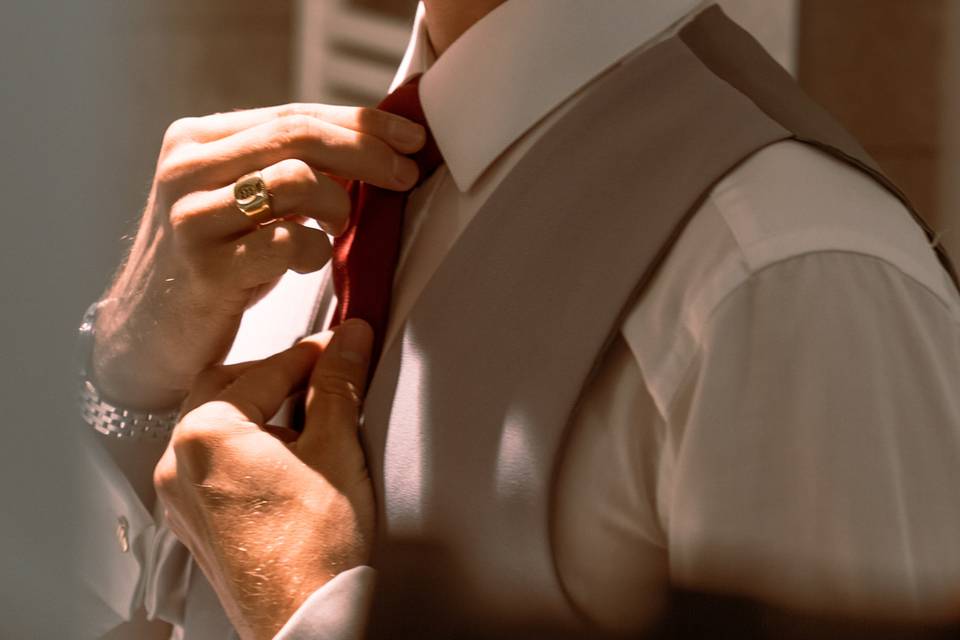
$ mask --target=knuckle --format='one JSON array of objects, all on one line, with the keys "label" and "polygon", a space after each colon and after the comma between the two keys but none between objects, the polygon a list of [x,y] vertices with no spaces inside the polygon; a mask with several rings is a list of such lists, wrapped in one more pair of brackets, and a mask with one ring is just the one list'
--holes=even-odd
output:
[{"label": "knuckle", "polygon": [[171,445],[178,460],[182,461],[188,464],[202,462],[208,458],[217,441],[217,430],[212,420],[203,415],[203,410],[196,410],[185,416],[175,431],[171,440]]},{"label": "knuckle", "polygon": [[182,152],[168,154],[158,162],[156,173],[156,181],[161,185],[169,185],[174,183],[181,179],[193,169],[192,163],[188,159]]},{"label": "knuckle", "polygon": [[197,118],[193,117],[184,117],[176,120],[169,125],[166,130],[163,137],[163,148],[168,149],[176,146],[184,142],[191,141],[197,125]]},{"label": "knuckle", "polygon": [[329,146],[338,148],[344,151],[349,151],[349,155],[353,156],[356,165],[379,175],[392,174],[393,160],[395,154],[391,148],[373,134],[357,131],[344,131],[338,133],[337,137],[328,142]]},{"label": "knuckle", "polygon": [[365,130],[378,129],[382,129],[389,123],[390,117],[383,111],[370,107],[358,107],[356,110],[356,119],[361,128]]},{"label": "knuckle", "polygon": [[193,216],[193,209],[187,198],[181,198],[172,205],[169,210],[168,217],[171,228],[176,232],[180,232],[188,225],[190,220]]},{"label": "knuckle", "polygon": [[382,144],[373,135],[362,132],[352,132],[349,138],[349,143],[354,146],[363,153],[376,153],[382,150]]},{"label": "knuckle", "polygon": [[172,456],[166,455],[161,458],[154,469],[152,481],[159,498],[167,503],[174,494],[174,489],[177,483],[177,479],[176,464]]},{"label": "knuckle", "polygon": [[[288,255],[295,243],[294,234],[298,225],[292,222],[281,222],[273,225],[269,230],[269,235],[267,244],[282,256]],[[264,255],[269,255],[270,252],[265,252]]]},{"label": "knuckle", "polygon": [[397,154],[385,143],[371,134],[358,133],[356,137],[355,143],[360,152],[370,160],[373,166],[377,166],[384,175],[392,175],[394,159]]},{"label": "knuckle", "polygon": [[301,115],[308,115],[311,111],[306,103],[295,102],[286,104],[280,107],[277,112],[277,117],[280,118]]},{"label": "knuckle", "polygon": [[358,116],[361,124],[361,129],[375,134],[379,140],[394,133],[397,123],[402,117],[382,110],[370,107],[365,107],[360,115]]},{"label": "knuckle", "polygon": [[262,253],[263,266],[264,272],[279,276],[288,268],[297,251],[297,239],[292,228],[293,223],[284,223],[276,225],[272,235],[271,250]]},{"label": "knuckle", "polygon": [[170,207],[167,214],[167,218],[172,237],[178,247],[192,252],[207,245],[202,232],[203,220],[206,216],[207,211],[197,194],[189,194],[174,202]]},{"label": "knuckle", "polygon": [[288,256],[291,252],[290,243],[283,240],[284,234],[280,233],[278,239],[272,241],[261,234],[256,234],[247,241],[237,247],[232,256],[233,265],[230,271],[241,275],[244,286],[253,286],[263,284],[281,277],[287,270],[289,261]]},{"label": "knuckle", "polygon": [[285,188],[295,188],[305,182],[313,181],[314,177],[313,173],[309,166],[301,160],[297,159],[286,159],[274,165],[274,175],[271,176],[272,188],[284,187]]},{"label": "knuckle", "polygon": [[325,232],[337,236],[345,232],[349,224],[352,208],[352,202],[346,190],[334,181],[322,181],[322,193],[323,221],[321,225]]},{"label": "knuckle", "polygon": [[313,118],[304,114],[292,114],[294,115],[284,116],[277,120],[276,129],[276,137],[281,143],[294,144],[306,142],[315,137],[316,127],[316,122]]}]

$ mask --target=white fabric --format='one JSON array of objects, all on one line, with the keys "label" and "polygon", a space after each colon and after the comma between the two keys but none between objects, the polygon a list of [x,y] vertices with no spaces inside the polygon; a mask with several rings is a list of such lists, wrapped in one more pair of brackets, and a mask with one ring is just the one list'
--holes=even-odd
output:
[{"label": "white fabric", "polygon": [[[423,109],[451,174],[461,191],[468,191],[487,167],[535,123],[587,83],[643,43],[653,43],[703,0],[604,0],[602,6],[581,0],[543,0],[531,2],[511,2],[494,10],[452,44],[422,78],[421,98]],[[428,43],[420,39],[421,47]]]},{"label": "white fabric", "polygon": [[[801,604],[859,607],[898,599],[927,610],[960,590],[960,393],[960,302],[921,234],[899,202],[864,175],[800,143],[780,143],[758,154],[723,180],[704,203],[651,285],[632,311],[575,416],[557,487],[556,549],[559,572],[575,603],[605,628],[638,629],[654,611],[665,579],[717,586],[736,565],[737,588]],[[511,0],[486,16],[434,64],[420,11],[397,82],[428,67],[421,86],[425,110],[447,162],[410,200],[388,341],[392,340],[426,281],[483,202],[529,148],[599,75],[632,49],[635,55],[671,33],[694,8],[692,2],[654,0],[590,3],[569,0]],[[369,572],[357,570],[315,593],[278,637],[352,638],[371,591]],[[262,321],[245,323],[236,349],[254,354],[266,331],[284,345],[297,338],[292,321],[285,337],[264,312]],[[154,610],[181,624],[174,607],[162,607],[158,579],[184,575],[141,560],[139,568]],[[136,593],[104,593],[117,610],[126,610]],[[131,490],[113,511],[134,513],[139,506]],[[183,638],[213,637],[188,623]],[[165,593],[169,602],[183,602],[185,586]],[[298,313],[308,317],[316,298],[309,297]],[[259,307],[279,309],[269,295]],[[501,57],[504,42],[510,42],[510,59]],[[286,305],[279,314],[299,317]]]},{"label": "white fabric", "polygon": [[[225,364],[230,364],[266,358],[290,346],[291,340],[310,332],[313,307],[320,302],[320,294],[329,272],[324,269],[310,274],[298,274],[291,271],[285,274],[269,294],[248,309],[242,317],[238,335],[245,338],[235,340],[225,360]],[[319,225],[313,220],[307,220],[305,225],[319,230]],[[277,309],[289,309],[289,313],[277,313]],[[270,331],[264,331],[264,327],[271,327]]]},{"label": "white fabric", "polygon": [[277,640],[312,640],[332,638],[362,638],[367,625],[367,616],[375,584],[375,572],[371,567],[361,566],[346,571],[336,576],[321,589],[313,593],[303,604],[276,636]]},{"label": "white fabric", "polygon": [[960,588],[960,551],[953,540],[960,534],[960,394],[960,304],[920,233],[900,204],[862,173],[799,143],[780,143],[757,154],[719,184],[688,227],[647,292],[628,317],[597,381],[585,396],[558,480],[556,535],[558,565],[573,599],[598,622],[612,628],[634,628],[655,610],[663,579],[744,591],[796,605],[861,612],[905,603],[917,613],[955,604]]}]

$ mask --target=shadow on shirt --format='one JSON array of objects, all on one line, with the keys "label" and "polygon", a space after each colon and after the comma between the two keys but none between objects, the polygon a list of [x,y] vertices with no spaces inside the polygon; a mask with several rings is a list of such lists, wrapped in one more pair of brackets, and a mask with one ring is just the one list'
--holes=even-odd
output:
[{"label": "shadow on shirt", "polygon": [[450,582],[457,566],[435,546],[418,543],[393,544],[388,553],[379,552],[377,589],[367,638],[371,640],[426,640],[436,638],[463,640],[574,640],[589,639],[684,640],[688,639],[733,640],[948,640],[960,640],[960,612],[955,623],[934,625],[820,616],[792,612],[743,597],[672,589],[661,617],[646,631],[637,635],[611,635],[587,626],[575,630],[533,625],[520,628],[508,628],[498,624],[492,616],[465,615],[450,596],[458,591]]}]

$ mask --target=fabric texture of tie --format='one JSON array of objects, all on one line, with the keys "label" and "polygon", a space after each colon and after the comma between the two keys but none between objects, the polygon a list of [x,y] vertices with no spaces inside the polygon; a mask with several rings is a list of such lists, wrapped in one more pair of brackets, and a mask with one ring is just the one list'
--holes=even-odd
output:
[{"label": "fabric texture of tie", "polygon": [[[347,186],[352,204],[350,224],[347,231],[334,241],[333,260],[333,279],[338,301],[331,323],[334,327],[350,318],[359,318],[368,322],[374,330],[374,344],[371,363],[376,364],[382,349],[389,316],[393,282],[400,251],[404,214],[409,192],[399,192],[381,188],[359,181],[354,181]],[[442,157],[428,128],[419,97],[419,76],[415,76],[386,97],[377,108],[406,118],[427,128],[426,141],[422,149],[410,157],[417,163],[420,174],[416,187],[423,183],[442,162]]]}]

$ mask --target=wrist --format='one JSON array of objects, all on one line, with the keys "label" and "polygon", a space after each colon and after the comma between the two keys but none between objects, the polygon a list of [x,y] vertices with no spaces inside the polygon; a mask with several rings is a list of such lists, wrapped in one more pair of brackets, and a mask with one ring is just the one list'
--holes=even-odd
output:
[{"label": "wrist", "polygon": [[129,439],[139,439],[149,437],[163,441],[169,436],[178,415],[179,405],[171,409],[143,411],[129,405],[119,405],[104,398],[92,380],[92,346],[95,334],[94,328],[99,309],[112,304],[113,299],[91,304],[85,313],[78,331],[76,356],[81,378],[81,384],[78,396],[79,406],[83,420],[97,431],[112,438]]},{"label": "wrist", "polygon": [[239,634],[243,640],[272,640],[307,601],[313,593],[320,589],[329,581],[329,577],[313,581],[293,582],[303,580],[302,576],[294,577],[288,574],[274,576],[271,582],[275,588],[265,592],[259,592],[255,600],[243,603],[240,607],[246,613],[242,622],[236,625]]},{"label": "wrist", "polygon": [[94,385],[105,400],[122,406],[145,411],[165,410],[179,405],[186,393],[186,385],[177,385],[174,376],[164,373],[153,359],[143,352],[136,353],[122,336],[114,335],[103,336],[97,335],[94,341],[90,362],[87,371],[87,380]]},{"label": "wrist", "polygon": [[131,304],[113,297],[101,304],[97,314],[86,377],[93,384],[104,399],[116,404],[145,411],[163,410],[178,406],[185,396],[189,382],[185,377],[170,371],[162,353],[155,353],[156,349],[151,343],[155,342],[156,327],[152,329],[138,321],[137,314],[130,311]]},{"label": "wrist", "polygon": [[185,390],[167,388],[160,383],[163,378],[151,380],[150,376],[141,375],[138,368],[125,367],[121,364],[105,365],[95,359],[88,374],[88,382],[96,387],[99,395],[110,403],[140,411],[157,413],[170,410],[180,405],[186,396]]},{"label": "wrist", "polygon": [[200,308],[190,313],[180,313],[172,305],[150,304],[146,294],[119,300],[103,309],[98,315],[88,375],[103,397],[119,404],[147,411],[167,409],[178,406],[186,396],[197,374],[204,369],[220,361],[226,353],[237,327],[212,327],[197,319],[212,316]]},{"label": "wrist", "polygon": [[[216,591],[219,584],[227,588],[221,598],[236,629],[244,640],[272,639],[301,608],[311,596],[335,578],[339,572],[330,568],[331,562],[324,552],[318,553],[312,549],[304,554],[296,552],[288,546],[278,549],[267,545],[275,545],[276,531],[286,529],[282,523],[286,518],[280,517],[270,532],[250,533],[244,536],[247,553],[241,554],[232,549],[223,549],[223,556],[226,561],[218,574],[228,579],[211,578]],[[324,537],[324,527],[298,526],[294,529],[302,534]]]}]

